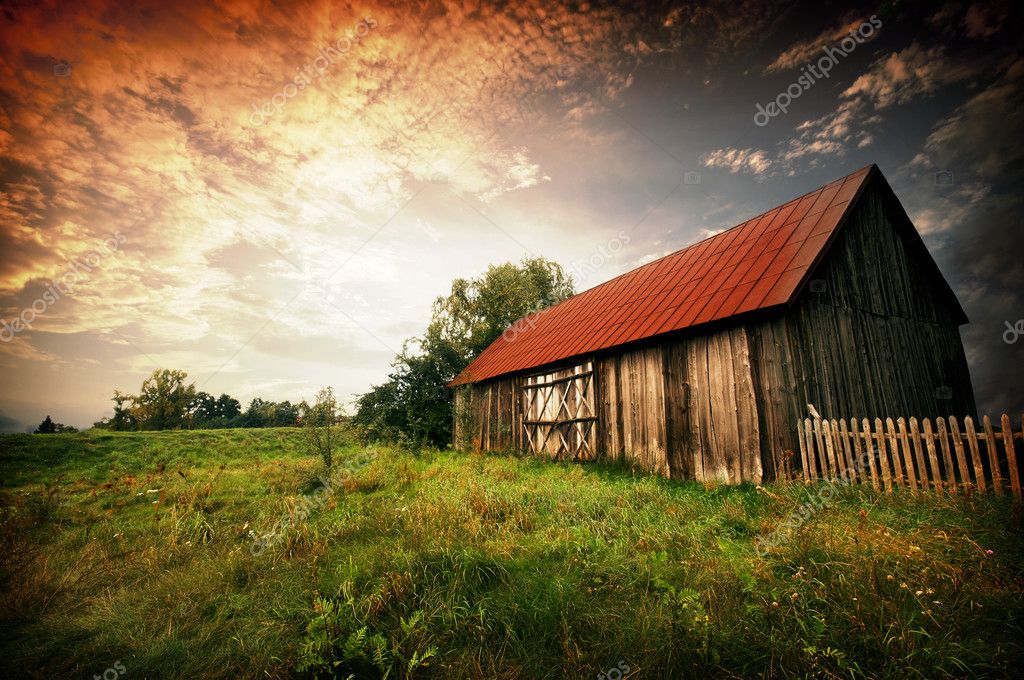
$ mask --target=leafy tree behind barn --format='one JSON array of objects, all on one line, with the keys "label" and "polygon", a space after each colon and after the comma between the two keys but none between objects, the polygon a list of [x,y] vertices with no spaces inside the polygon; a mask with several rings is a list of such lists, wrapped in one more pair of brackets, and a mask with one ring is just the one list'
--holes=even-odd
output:
[{"label": "leafy tree behind barn", "polygon": [[490,267],[480,278],[453,280],[450,293],[435,300],[431,320],[423,337],[408,339],[397,357],[386,382],[373,388],[357,400],[357,412],[353,420],[367,439],[443,447],[451,440],[453,416],[452,393],[445,385],[514,322],[529,314],[573,296],[573,284],[561,266],[542,257]]}]

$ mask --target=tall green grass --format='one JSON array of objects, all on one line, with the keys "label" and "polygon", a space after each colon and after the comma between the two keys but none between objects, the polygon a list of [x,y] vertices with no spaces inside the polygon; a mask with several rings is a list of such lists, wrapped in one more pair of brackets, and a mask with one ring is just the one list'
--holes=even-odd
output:
[{"label": "tall green grass", "polygon": [[[628,664],[628,677],[917,677],[1013,675],[1022,662],[1023,515],[1008,499],[887,494],[850,486],[763,559],[754,550],[754,537],[768,534],[810,494],[802,485],[719,487],[671,482],[614,466],[558,464],[507,456],[373,448],[372,462],[336,486],[334,493],[257,557],[250,550],[253,539],[301,506],[301,498],[318,487],[319,462],[304,452],[300,431],[278,430],[0,436],[1,662],[5,675],[92,676],[120,661],[130,677],[374,677],[538,678],[591,677]],[[350,442],[338,457],[340,466],[367,452]]]}]

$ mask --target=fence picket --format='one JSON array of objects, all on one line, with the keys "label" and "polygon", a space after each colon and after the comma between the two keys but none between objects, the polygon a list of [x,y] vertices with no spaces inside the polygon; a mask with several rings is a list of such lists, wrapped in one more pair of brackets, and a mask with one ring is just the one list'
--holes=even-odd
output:
[{"label": "fence picket", "polygon": [[[891,493],[893,488],[904,487],[914,493],[918,491],[957,494],[972,487],[979,492],[990,490],[998,495],[1011,495],[1019,502],[1024,492],[1021,481],[1024,474],[1018,464],[1016,438],[1024,438],[1024,430],[1014,433],[1009,415],[1004,413],[999,418],[999,433],[995,432],[991,417],[984,415],[980,429],[969,415],[963,419],[963,429],[955,416],[936,417],[934,427],[931,419],[914,417],[876,418],[873,429],[870,419],[807,419],[797,422],[797,432],[805,480],[824,479],[843,479],[849,483],[867,484],[869,479],[874,489]],[[990,468],[987,480],[985,466]],[[1024,413],[1020,420],[1024,427]]]},{"label": "fence picket", "polygon": [[841,445],[839,439],[837,421],[834,419],[828,421],[829,437],[827,445],[831,444],[830,455],[835,460],[835,477],[840,478],[844,477],[846,473],[846,467]]},{"label": "fence picket", "polygon": [[802,430],[802,422],[798,420],[797,427],[797,439],[800,455],[802,477],[805,481],[809,481],[808,460],[807,451],[805,445],[805,441]]},{"label": "fence picket", "polygon": [[826,456],[826,450],[823,439],[822,430],[822,421],[816,417],[813,422],[815,439],[818,446],[818,454],[820,461],[820,478],[824,479],[830,477],[830,472],[828,468],[828,462]]},{"label": "fence picket", "polygon": [[812,480],[817,479],[817,467],[816,452],[813,437],[813,427],[810,419],[806,418],[803,422],[802,436],[804,439],[808,454],[808,468],[807,466],[808,479]]},{"label": "fence picket", "polygon": [[906,478],[904,474],[903,466],[898,448],[897,437],[893,420],[891,417],[886,418],[886,431],[889,448],[893,464],[893,476],[894,484],[901,487],[906,486]]},{"label": "fence picket", "polygon": [[850,418],[850,432],[852,455],[855,456],[855,462],[858,474],[858,481],[864,484],[867,480],[867,469],[862,451],[861,442],[856,419]]},{"label": "fence picket", "polygon": [[952,431],[953,448],[956,452],[956,470],[953,469],[953,459],[949,452],[949,442],[946,438],[946,421],[937,417],[939,442],[942,446],[942,459],[946,465],[946,483],[949,487],[949,493],[954,494],[959,493],[959,485],[956,481],[956,473],[957,469],[962,483],[967,484],[971,483],[971,474],[967,469],[967,460],[964,456],[964,443],[959,436],[959,430],[956,426],[956,418],[949,416],[949,426]]},{"label": "fence picket", "polygon": [[[928,451],[928,461],[932,468],[932,478],[935,482],[935,493],[942,494],[942,470],[939,466],[939,458],[935,454],[935,436],[932,432],[932,422],[926,418],[921,420],[924,426],[925,447]],[[911,430],[916,425],[911,418],[910,423]],[[945,474],[949,475],[949,469],[947,466]]]},{"label": "fence picket", "polygon": [[[918,419],[910,417],[910,441],[913,445],[913,459],[918,465],[918,480],[921,484],[922,491],[928,492],[932,490],[932,483],[929,479],[928,470],[928,465],[925,464],[925,446],[921,441],[921,431],[918,427]],[[931,477],[935,479],[935,473],[939,471],[933,467]]]},{"label": "fence picket", "polygon": [[854,462],[849,439],[849,431],[845,419],[840,419],[839,424],[840,438],[842,442],[843,450],[847,465],[847,470],[848,482],[853,483],[858,482],[858,470]]},{"label": "fence picket", "polygon": [[1021,487],[1013,439],[1013,433],[1009,415],[1003,414],[1001,418],[1001,426],[1012,492],[1017,499],[1021,499]]},{"label": "fence picket", "polygon": [[971,416],[967,416],[964,420],[966,438],[970,450],[975,476],[975,483],[978,490],[983,492],[987,487],[978,444],[978,440],[973,420]]},{"label": "fence picket", "polygon": [[875,418],[875,434],[877,445],[880,466],[882,470],[882,475],[886,492],[891,492],[893,484],[891,473],[891,466],[887,450],[883,426],[882,422],[880,418]]},{"label": "fence picket", "polygon": [[1001,473],[997,448],[990,417],[986,414],[983,418],[983,424],[986,444],[991,470],[991,478],[993,487],[997,496],[1003,495],[1003,481]]},{"label": "fence picket", "polygon": [[814,444],[814,425],[809,418],[804,418],[804,438],[807,439],[807,462],[810,467],[811,479],[819,479],[818,470],[818,456],[817,449]]},{"label": "fence picket", "polygon": [[[868,458],[869,468],[873,487],[876,491],[880,488],[879,481],[879,474],[876,463],[875,454],[875,448],[871,442],[871,427],[868,418],[862,419],[862,436],[864,440],[865,449],[865,454]],[[853,420],[854,424],[857,421]]]},{"label": "fence picket", "polygon": [[908,483],[911,490],[917,492],[917,476],[908,438],[905,419],[901,417],[897,418],[898,440],[902,456],[905,463]]}]

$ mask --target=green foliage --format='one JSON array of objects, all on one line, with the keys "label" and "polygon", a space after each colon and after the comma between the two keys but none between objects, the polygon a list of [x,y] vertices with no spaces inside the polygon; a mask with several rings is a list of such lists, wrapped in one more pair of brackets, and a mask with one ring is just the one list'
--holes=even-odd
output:
[{"label": "green foliage", "polygon": [[193,384],[186,384],[187,373],[180,370],[156,369],[151,376],[143,382],[139,395],[132,398],[132,411],[139,428],[143,430],[185,429],[188,425],[189,410],[195,396],[195,388]]},{"label": "green foliage", "polygon": [[982,495],[888,494],[854,486],[838,490],[831,504],[760,558],[752,540],[779,525],[808,493],[803,484],[711,488],[641,475],[622,465],[549,463],[527,458],[380,447],[367,465],[354,463],[366,451],[343,439],[332,464],[354,470],[322,506],[289,529],[286,539],[253,557],[251,541],[293,511],[322,469],[299,428],[255,429],[0,436],[0,627],[0,675],[29,668],[40,677],[87,677],[97,672],[97,659],[129,659],[132,677],[476,677],[531,678],[594,677],[624,660],[633,677],[917,678],[945,677],[1012,677],[1024,661],[1021,601],[1024,588],[1024,513],[1011,499]]},{"label": "green foliage", "polygon": [[329,473],[332,467],[334,449],[339,445],[338,420],[338,405],[332,387],[324,387],[317,393],[314,404],[310,407],[304,421],[304,430],[311,453],[322,460],[325,468]]},{"label": "green foliage", "polygon": [[239,400],[222,393],[217,399],[205,392],[196,392],[194,384],[186,384],[187,374],[182,370],[156,370],[143,384],[139,396],[115,391],[113,399],[115,406],[112,418],[94,423],[95,428],[118,431],[194,429],[291,427],[300,425],[309,406],[304,401],[294,405],[290,401],[274,402],[255,397],[243,413]]},{"label": "green foliage", "polygon": [[78,431],[77,428],[59,423],[54,423],[48,414],[34,431],[35,434],[73,433]]},{"label": "green foliage", "polygon": [[409,339],[396,359],[388,380],[360,397],[353,423],[361,429],[367,439],[416,446],[446,447],[452,440],[453,408],[452,392],[445,386],[516,320],[570,297],[573,293],[571,280],[557,263],[539,257],[490,267],[479,279],[455,279],[449,294],[434,301],[431,321],[423,337]]}]

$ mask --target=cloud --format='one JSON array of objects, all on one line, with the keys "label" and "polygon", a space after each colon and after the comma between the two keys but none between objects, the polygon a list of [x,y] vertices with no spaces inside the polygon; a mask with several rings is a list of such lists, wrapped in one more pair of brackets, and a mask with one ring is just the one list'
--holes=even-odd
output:
[{"label": "cloud", "polygon": [[[835,27],[826,30],[814,38],[795,43],[778,55],[773,62],[764,69],[767,74],[791,69],[805,65],[820,55],[821,50],[827,46],[836,44],[862,26],[866,20],[862,18],[853,18],[845,20]],[[878,33],[873,31],[864,43],[872,40]]]},{"label": "cloud", "polygon": [[749,148],[743,149],[725,148],[715,150],[702,156],[701,161],[704,167],[723,168],[734,174],[742,172],[758,175],[765,173],[771,167],[772,162],[763,150],[756,150]]},{"label": "cloud", "polygon": [[841,95],[844,100],[861,99],[876,109],[883,109],[894,104],[902,104],[922,95],[932,94],[941,87],[966,80],[977,74],[977,66],[964,63],[953,63],[946,59],[943,47],[937,46],[926,49],[915,43],[906,48],[875,61],[867,72],[858,77]]},{"label": "cloud", "polygon": [[972,79],[982,71],[982,63],[949,61],[942,46],[926,48],[915,42],[903,49],[876,60],[840,94],[838,104],[835,109],[817,118],[804,121],[797,125],[795,136],[783,144],[775,160],[792,175],[798,161],[810,168],[821,166],[824,158],[845,156],[849,151],[870,146],[877,136],[876,128],[882,121],[881,111],[934,93],[943,87]]}]

